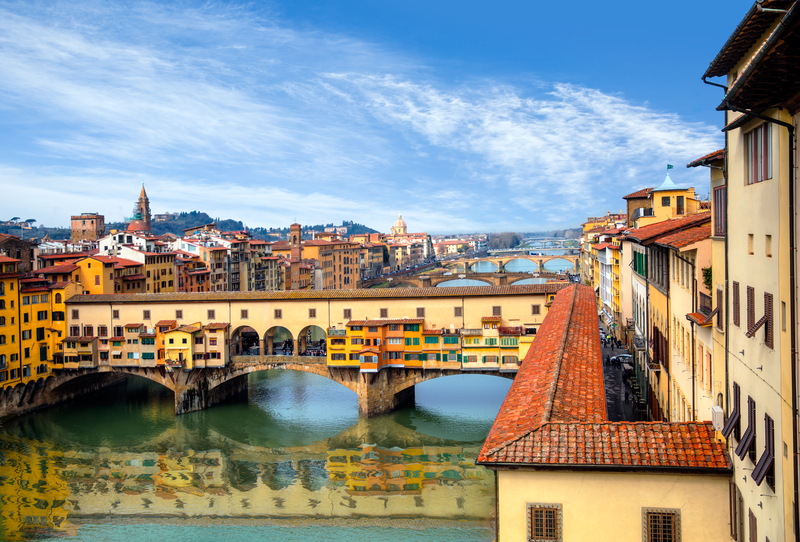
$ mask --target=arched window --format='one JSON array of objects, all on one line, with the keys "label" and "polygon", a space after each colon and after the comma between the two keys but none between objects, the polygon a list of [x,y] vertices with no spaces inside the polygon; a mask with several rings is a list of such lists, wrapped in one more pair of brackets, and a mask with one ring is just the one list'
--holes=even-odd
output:
[{"label": "arched window", "polygon": [[0,335],[0,345],[5,344],[6,344],[6,336],[4,335]]},{"label": "arched window", "polygon": [[55,303],[60,304],[62,301],[62,297],[60,293],[56,293],[55,296]]},{"label": "arched window", "polygon": [[6,318],[4,316],[0,316],[0,326],[2,326],[6,325]]},{"label": "arched window", "polygon": [[6,308],[5,306],[5,302],[4,300],[0,300],[0,309],[4,309]]}]

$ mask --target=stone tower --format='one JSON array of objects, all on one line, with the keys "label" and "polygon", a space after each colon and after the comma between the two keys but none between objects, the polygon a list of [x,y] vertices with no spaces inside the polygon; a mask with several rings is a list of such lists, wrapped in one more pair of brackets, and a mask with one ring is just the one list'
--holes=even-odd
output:
[{"label": "stone tower", "polygon": [[294,260],[298,260],[302,259],[302,228],[300,224],[295,223],[290,226],[290,237],[291,259]]},{"label": "stone tower", "polygon": [[127,228],[128,231],[151,232],[151,214],[149,202],[145,189],[143,185],[138,199],[134,207],[133,216],[130,223]]}]

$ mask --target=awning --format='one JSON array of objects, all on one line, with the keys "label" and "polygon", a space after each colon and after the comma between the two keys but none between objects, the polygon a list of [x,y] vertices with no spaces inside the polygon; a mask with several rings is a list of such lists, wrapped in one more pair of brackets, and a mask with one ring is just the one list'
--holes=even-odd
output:
[{"label": "awning", "polygon": [[116,356],[117,355],[121,356],[122,352],[120,351],[111,351],[111,354]]}]

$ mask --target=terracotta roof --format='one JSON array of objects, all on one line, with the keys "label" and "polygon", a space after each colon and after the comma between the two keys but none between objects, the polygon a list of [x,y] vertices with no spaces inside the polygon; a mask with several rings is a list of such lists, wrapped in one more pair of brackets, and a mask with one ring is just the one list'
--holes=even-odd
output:
[{"label": "terracotta roof", "polygon": [[335,290],[308,290],[237,292],[201,292],[159,293],[76,295],[69,299],[69,303],[152,303],[173,301],[177,302],[246,301],[268,300],[273,301],[283,300],[330,299],[380,299],[403,298],[442,298],[512,296],[525,296],[535,294],[555,293],[566,287],[567,283],[548,283],[544,284],[497,286],[452,287],[448,288],[431,287],[419,288],[367,289]]},{"label": "terracotta roof", "polygon": [[687,168],[691,167],[704,166],[708,165],[716,161],[722,160],[724,157],[724,149],[718,150],[703,156],[687,164]]},{"label": "terracotta roof", "polygon": [[602,364],[594,292],[589,286],[573,285],[558,294],[527,354],[477,460],[480,465],[514,464],[541,467],[652,469],[699,471],[729,475],[731,466],[723,444],[717,442],[710,422],[661,423],[657,422],[607,422]]},{"label": "terracotta roof", "polygon": [[552,421],[595,422],[606,422],[606,413],[600,343],[594,290],[588,286],[571,285],[557,295],[529,350],[482,449],[479,460],[486,460],[500,449]]},{"label": "terracotta roof", "polygon": [[95,249],[95,250],[73,253],[40,254],[36,257],[43,260],[74,259],[81,259],[95,254],[99,251]]},{"label": "terracotta roof", "polygon": [[228,323],[210,323],[206,325],[205,324],[204,329],[224,329],[228,328],[230,324]]},{"label": "terracotta roof", "polygon": [[156,323],[156,326],[160,327],[165,326],[170,326],[177,325],[177,320],[161,320]]},{"label": "terracotta roof", "polygon": [[375,327],[376,326],[381,326],[391,324],[420,324],[424,323],[424,319],[400,318],[402,319],[378,319],[366,320],[362,325]]},{"label": "terracotta roof", "polygon": [[583,233],[589,234],[587,233],[601,233],[605,231],[607,227],[603,226],[599,226],[589,230]]},{"label": "terracotta roof", "polygon": [[376,348],[368,347],[369,348],[364,348],[359,351],[359,353],[369,352],[370,353],[380,354],[380,350]]},{"label": "terracotta roof", "polygon": [[132,260],[121,258],[115,258],[115,268],[122,268],[140,266],[144,264]]},{"label": "terracotta roof", "polygon": [[139,337],[156,337],[156,334],[154,333],[143,332],[139,334]]},{"label": "terracotta roof", "polygon": [[[117,258],[115,257],[103,255],[95,255],[87,257],[101,262],[105,264],[109,263],[113,264],[117,262]],[[140,265],[142,264],[138,264],[136,265]]]},{"label": "terracotta roof", "polygon": [[141,323],[129,323],[122,327],[128,328],[135,327],[140,327],[144,325]]},{"label": "terracotta roof", "polygon": [[19,263],[21,260],[2,255],[0,255],[0,263]]},{"label": "terracotta roof", "polygon": [[622,197],[624,199],[640,199],[647,198],[654,188],[653,186],[649,188],[645,188],[632,193]]},{"label": "terracotta roof", "polygon": [[198,331],[202,328],[198,327],[189,325],[182,325],[174,329],[166,331],[165,333],[169,333],[178,331],[182,332],[193,333]]},{"label": "terracotta roof", "polygon": [[660,245],[669,246],[673,248],[681,248],[711,237],[711,224],[710,223],[669,234],[656,239],[655,243]]},{"label": "terracotta roof", "polygon": [[499,316],[486,316],[481,318],[482,323],[483,322],[499,322],[503,319]]},{"label": "terracotta roof", "polygon": [[125,339],[125,337],[123,336],[119,336],[115,337],[111,337],[109,340],[114,341],[124,341]]},{"label": "terracotta roof", "polygon": [[363,326],[366,324],[367,320],[351,320],[345,324],[346,327],[353,326]]},{"label": "terracotta roof", "polygon": [[37,269],[34,273],[46,275],[53,274],[68,274],[79,268],[75,264],[69,263],[61,264],[49,267]]},{"label": "terracotta roof", "polygon": [[601,243],[596,245],[592,245],[591,249],[596,250],[603,250],[610,247],[614,246],[613,244],[605,242],[606,243]]},{"label": "terracotta roof", "polygon": [[423,336],[424,335],[441,335],[442,333],[442,329],[426,329],[422,331]]},{"label": "terracotta roof", "polygon": [[668,233],[696,226],[705,222],[711,222],[711,212],[703,212],[675,219],[667,220],[627,231],[625,235],[626,238],[634,239],[642,243],[652,242],[655,239]]},{"label": "terracotta roof", "polygon": [[623,229],[625,228],[612,228],[603,232],[603,234],[614,235],[615,235],[625,230]]},{"label": "terracotta roof", "polygon": [[583,467],[608,466],[639,468],[657,468],[696,470],[701,469],[718,470],[722,473],[729,472],[731,466],[726,454],[724,444],[716,442],[714,430],[710,422],[663,423],[659,422],[550,423],[503,448],[493,455],[487,462]]}]

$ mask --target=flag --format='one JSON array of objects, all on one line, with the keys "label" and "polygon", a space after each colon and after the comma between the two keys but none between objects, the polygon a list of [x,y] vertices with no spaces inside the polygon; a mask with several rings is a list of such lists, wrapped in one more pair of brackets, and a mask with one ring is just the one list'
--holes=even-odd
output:
[{"label": "flag", "polygon": [[674,167],[673,165],[668,164],[667,167],[668,170],[671,169],[675,168]]}]

